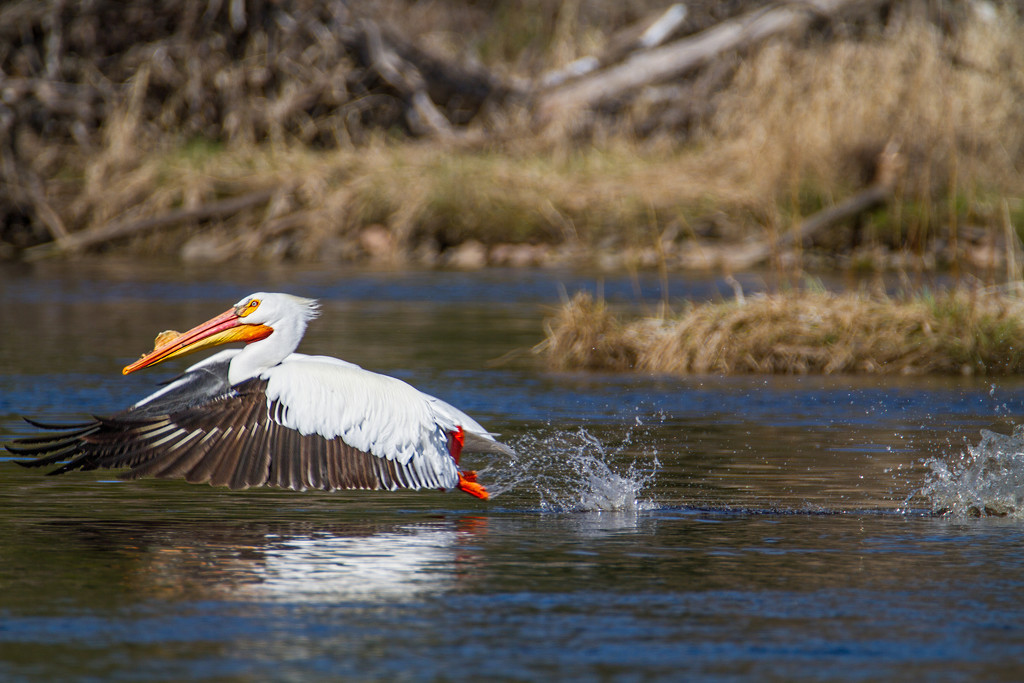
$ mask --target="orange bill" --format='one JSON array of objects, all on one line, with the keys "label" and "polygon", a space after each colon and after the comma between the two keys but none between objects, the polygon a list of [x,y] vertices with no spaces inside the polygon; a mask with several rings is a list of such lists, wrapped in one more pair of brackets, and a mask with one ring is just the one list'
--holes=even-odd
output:
[{"label": "orange bill", "polygon": [[214,346],[238,341],[251,342],[266,338],[272,333],[273,329],[264,325],[246,323],[236,310],[233,308],[178,336],[167,335],[158,337],[156,348],[122,370],[125,375],[135,371],[164,361],[176,357]]}]

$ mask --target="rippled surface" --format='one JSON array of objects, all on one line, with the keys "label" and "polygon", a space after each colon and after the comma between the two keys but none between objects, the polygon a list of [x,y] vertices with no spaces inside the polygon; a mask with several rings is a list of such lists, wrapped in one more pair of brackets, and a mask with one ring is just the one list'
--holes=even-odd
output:
[{"label": "rippled surface", "polygon": [[[338,356],[398,376],[465,409],[517,447],[516,459],[471,461],[496,495],[488,504],[457,494],[233,492],[175,482],[119,482],[111,471],[50,477],[0,461],[0,680],[682,680],[1019,680],[1024,653],[1024,523],[1020,516],[1024,437],[1010,435],[1022,407],[1022,381],[967,378],[678,378],[546,373],[525,350],[541,339],[541,319],[565,289],[602,287],[611,301],[658,300],[658,279],[598,279],[574,273],[402,274],[277,269],[230,272],[107,263],[0,269],[0,438],[27,434],[20,413],[53,420],[118,410],[173,373],[174,366],[122,378],[118,369],[150,346],[156,331],[198,323],[253,290],[283,290],[323,298],[324,315],[310,331],[302,350]],[[721,282],[670,281],[671,296],[728,296]]]}]

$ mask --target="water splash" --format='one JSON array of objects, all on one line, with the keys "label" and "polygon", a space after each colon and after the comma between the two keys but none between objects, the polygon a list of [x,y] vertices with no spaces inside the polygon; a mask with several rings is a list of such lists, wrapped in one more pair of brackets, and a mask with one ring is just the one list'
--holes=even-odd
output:
[{"label": "water splash", "polygon": [[924,485],[918,493],[929,500],[933,511],[955,516],[973,516],[990,515],[1024,517],[1024,425],[1017,425],[1010,436],[982,429],[982,439],[977,445],[969,447],[956,458],[950,460],[931,458],[924,463],[929,469]]},{"label": "water splash", "polygon": [[642,491],[652,484],[659,466],[656,453],[650,448],[644,449],[647,456],[642,463],[635,458],[627,465],[620,464],[633,444],[634,430],[630,429],[618,445],[610,447],[583,427],[573,430],[548,429],[521,436],[510,443],[517,456],[504,459],[483,471],[493,498],[513,491],[530,496],[539,496],[540,509],[547,511],[618,511],[648,509],[654,504],[640,498]]}]

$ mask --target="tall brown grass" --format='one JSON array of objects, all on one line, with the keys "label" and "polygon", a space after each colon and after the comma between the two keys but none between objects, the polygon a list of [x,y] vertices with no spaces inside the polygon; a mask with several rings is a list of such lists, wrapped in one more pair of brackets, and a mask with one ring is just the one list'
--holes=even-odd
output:
[{"label": "tall brown grass", "polygon": [[766,202],[773,200],[794,211],[806,210],[794,199],[809,186],[825,203],[863,183],[872,172],[871,162],[891,139],[898,142],[907,164],[896,199],[915,207],[883,228],[919,238],[947,231],[957,222],[994,220],[993,193],[1016,197],[1018,216],[1024,208],[1019,203],[1024,186],[1024,41],[1020,40],[1022,24],[1012,7],[1002,6],[992,15],[972,13],[959,29],[948,33],[915,15],[914,3],[905,3],[904,10],[883,32],[860,39],[841,39],[810,47],[780,41],[766,46],[741,65],[729,89],[723,92],[706,138],[712,157],[711,176],[730,178]]}]

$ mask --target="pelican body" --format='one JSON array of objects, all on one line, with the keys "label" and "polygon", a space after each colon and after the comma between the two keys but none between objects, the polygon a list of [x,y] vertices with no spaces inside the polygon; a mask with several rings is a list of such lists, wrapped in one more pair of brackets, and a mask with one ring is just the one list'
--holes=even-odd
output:
[{"label": "pelican body", "polygon": [[457,489],[485,500],[489,495],[472,472],[458,469],[461,452],[513,453],[464,412],[393,377],[375,373],[336,358],[294,353],[310,321],[319,315],[317,301],[279,293],[257,293],[243,299],[223,313],[182,334],[162,332],[153,350],[122,370],[126,374],[198,350],[232,342],[244,342],[244,347],[221,351],[196,364],[158,390],[119,414],[72,425],[50,425],[28,420],[33,425],[52,432],[15,441],[7,447],[12,453],[37,457],[18,463],[29,467],[62,464],[50,474],[101,468],[130,468],[122,478],[158,477],[242,489],[254,486],[271,486],[295,490],[387,489]]}]

